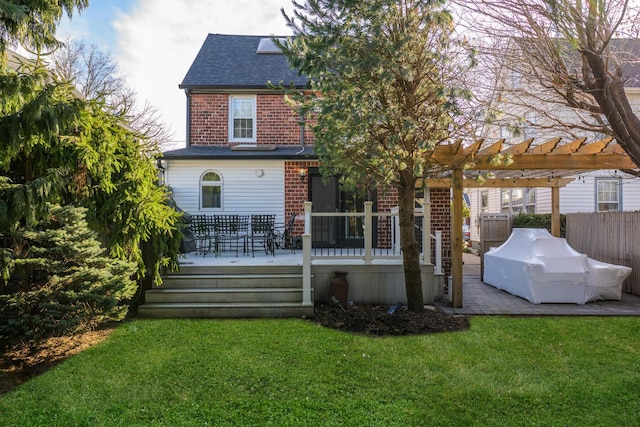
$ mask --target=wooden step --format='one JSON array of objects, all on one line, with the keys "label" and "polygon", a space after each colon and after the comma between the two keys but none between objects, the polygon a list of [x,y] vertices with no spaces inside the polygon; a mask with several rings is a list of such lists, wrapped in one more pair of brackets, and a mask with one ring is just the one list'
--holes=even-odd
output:
[{"label": "wooden step", "polygon": [[170,277],[176,275],[209,274],[218,274],[222,275],[227,274],[241,274],[246,273],[263,275],[262,274],[302,274],[302,265],[253,265],[249,266],[225,265],[216,265],[216,266],[180,264],[180,270],[176,272],[168,272],[165,277]]},{"label": "wooden step", "polygon": [[303,278],[301,266],[237,266],[229,265],[219,266],[186,265],[178,272],[169,273],[163,277],[163,285],[145,291],[145,303],[138,308],[138,315],[145,317],[170,318],[191,317],[214,318],[271,317],[290,317],[313,316],[313,305],[302,306],[302,286]]},{"label": "wooden step", "polygon": [[145,297],[145,302],[150,303],[166,303],[170,302],[181,303],[222,303],[245,302],[300,302],[302,298],[302,290],[300,287],[296,288],[277,288],[273,287],[263,288],[258,287],[236,288],[195,288],[163,289],[160,287],[146,292]]},{"label": "wooden step", "polygon": [[198,287],[209,288],[237,288],[276,287],[280,288],[289,287],[293,288],[301,286],[303,278],[301,274],[278,274],[274,273],[266,274],[242,274],[238,273],[232,274],[210,274],[201,273],[199,274],[177,274],[167,275],[163,280],[163,284],[158,288],[194,288]]},{"label": "wooden step", "polygon": [[300,303],[272,303],[146,303],[139,307],[138,312],[139,316],[158,318],[267,318],[271,317],[278,318],[305,317],[313,317],[314,305],[304,306]]}]

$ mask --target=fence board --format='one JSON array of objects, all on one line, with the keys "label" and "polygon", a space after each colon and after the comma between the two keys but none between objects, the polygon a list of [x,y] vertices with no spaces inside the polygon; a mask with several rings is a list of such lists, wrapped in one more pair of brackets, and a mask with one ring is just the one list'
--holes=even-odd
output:
[{"label": "fence board", "polygon": [[640,296],[640,246],[637,241],[640,236],[640,212],[577,213],[566,215],[566,240],[575,250],[596,260],[608,263],[627,266],[632,268],[632,272],[623,285],[624,292]]}]

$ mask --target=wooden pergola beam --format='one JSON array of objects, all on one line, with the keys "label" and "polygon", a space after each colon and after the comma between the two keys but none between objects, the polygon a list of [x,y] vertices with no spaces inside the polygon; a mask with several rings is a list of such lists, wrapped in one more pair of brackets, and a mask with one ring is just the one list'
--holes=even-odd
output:
[{"label": "wooden pergola beam", "polygon": [[[572,180],[567,178],[525,178],[526,171],[572,171],[608,169],[638,169],[618,144],[611,144],[612,138],[607,138],[587,145],[584,138],[560,145],[561,138],[554,138],[536,146],[532,146],[533,140],[524,141],[503,150],[504,139],[500,140],[482,149],[482,141],[477,141],[467,147],[462,147],[460,139],[453,144],[438,146],[424,155],[426,161],[452,171],[452,179],[429,179],[417,185],[429,188],[451,188],[453,193],[452,224],[452,282],[450,286],[452,307],[462,307],[462,244],[460,232],[462,225],[462,187],[551,187],[552,197],[552,234],[559,237],[560,229],[559,189]],[[518,178],[489,179],[482,183],[475,180],[463,180],[463,169],[481,171],[522,171],[523,176]],[[505,157],[511,161],[505,162]]]},{"label": "wooden pergola beam", "polygon": [[[609,146],[613,140],[608,138],[588,144],[581,139],[573,141],[567,144],[559,145],[560,138],[554,138],[538,146],[530,147],[531,139],[501,151],[503,139],[484,149],[480,149],[480,143],[473,144],[471,149],[462,149],[458,140],[455,144],[438,146],[425,155],[429,161],[445,167],[449,165],[452,169],[458,167],[473,170],[499,171],[510,170],[588,170],[611,169],[633,169],[637,167],[625,153]],[[508,155],[512,158],[509,164],[494,161],[497,155]]]},{"label": "wooden pergola beam", "polygon": [[551,154],[555,155],[558,154],[570,154],[575,153],[578,149],[582,147],[587,138],[580,138],[568,143],[564,144],[555,148]]},{"label": "wooden pergola beam", "polygon": [[477,170],[588,170],[611,169],[635,169],[636,167],[629,157],[618,154],[611,154],[605,153],[585,155],[578,153],[566,155],[538,154],[527,154],[512,156],[512,164],[492,164],[490,158],[486,157],[475,157],[474,164],[471,168]]},{"label": "wooden pergola beam", "polygon": [[[574,180],[573,178],[490,178],[482,182],[472,179],[465,179],[462,184],[464,188],[502,188],[525,187],[529,188],[548,187],[564,187]],[[452,180],[449,178],[432,178],[424,180],[424,187],[431,188],[452,188]],[[417,182],[416,188],[423,188],[423,179]]]}]

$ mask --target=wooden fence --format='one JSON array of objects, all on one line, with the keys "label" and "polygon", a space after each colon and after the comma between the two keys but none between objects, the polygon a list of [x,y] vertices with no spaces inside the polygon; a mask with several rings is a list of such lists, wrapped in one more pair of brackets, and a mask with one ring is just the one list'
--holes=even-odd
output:
[{"label": "wooden fence", "polygon": [[575,250],[588,256],[593,259],[608,263],[627,266],[632,268],[632,272],[629,278],[624,282],[623,291],[635,295],[640,295],[640,212],[577,213],[566,215],[566,240]]},{"label": "wooden fence", "polygon": [[480,236],[481,236],[479,252],[481,259],[481,275],[483,275],[484,264],[483,263],[483,255],[493,247],[497,247],[503,244],[510,236],[512,228],[512,220],[510,214],[495,213],[497,214],[482,214],[480,218]]}]

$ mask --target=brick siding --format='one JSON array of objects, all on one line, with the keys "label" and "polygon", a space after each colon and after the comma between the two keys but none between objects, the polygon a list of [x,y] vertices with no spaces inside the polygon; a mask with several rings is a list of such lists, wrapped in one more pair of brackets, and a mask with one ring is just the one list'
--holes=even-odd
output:
[{"label": "brick siding", "polygon": [[[279,146],[300,145],[300,118],[285,101],[283,95],[277,94],[258,94],[256,98],[256,144],[261,145],[275,145]],[[189,99],[191,112],[190,125],[190,141],[191,145],[229,146],[229,94],[191,94]],[[309,124],[305,123],[304,144],[313,144],[314,139]]]}]

